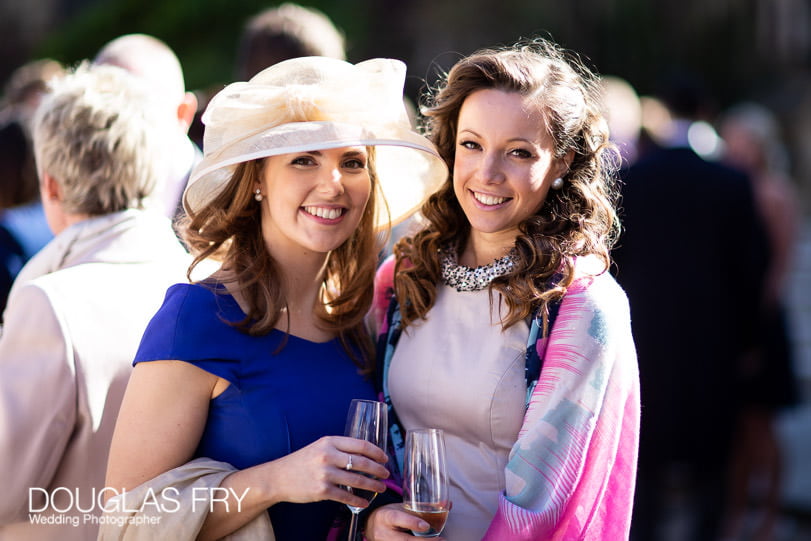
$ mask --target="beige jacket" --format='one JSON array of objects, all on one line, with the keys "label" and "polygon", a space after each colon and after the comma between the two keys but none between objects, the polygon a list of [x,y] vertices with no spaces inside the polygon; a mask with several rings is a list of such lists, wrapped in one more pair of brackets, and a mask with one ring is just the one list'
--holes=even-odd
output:
[{"label": "beige jacket", "polygon": [[95,539],[101,507],[98,491],[103,487],[110,441],[133,358],[146,325],[161,304],[168,286],[184,280],[189,258],[177,240],[167,219],[154,213],[130,210],[76,223],[58,235],[24,267],[11,290],[0,337],[0,535],[0,541]]},{"label": "beige jacket", "polygon": [[[97,541],[148,541],[163,539],[175,541],[194,541],[207,516],[211,500],[223,497],[215,492],[225,477],[236,470],[232,465],[206,458],[198,458],[184,465],[169,471],[125,493],[121,493],[108,501]],[[226,541],[274,541],[275,537],[268,514],[264,512],[222,540]]]}]

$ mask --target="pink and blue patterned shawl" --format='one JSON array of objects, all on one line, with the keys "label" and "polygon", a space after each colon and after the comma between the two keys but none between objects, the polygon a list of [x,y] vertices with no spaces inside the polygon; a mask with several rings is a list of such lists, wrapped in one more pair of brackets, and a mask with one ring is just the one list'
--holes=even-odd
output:
[{"label": "pink and blue patterned shawl", "polygon": [[[577,264],[578,276],[568,289],[549,337],[538,340],[534,345],[544,360],[540,378],[530,397],[522,427],[505,470],[506,490],[483,541],[577,540],[622,540],[628,538],[636,474],[640,415],[638,366],[631,333],[628,303],[623,291],[608,273],[591,274],[592,262],[583,257]],[[390,258],[379,269],[373,312],[381,335],[388,333],[387,308],[391,293],[393,262]]]}]

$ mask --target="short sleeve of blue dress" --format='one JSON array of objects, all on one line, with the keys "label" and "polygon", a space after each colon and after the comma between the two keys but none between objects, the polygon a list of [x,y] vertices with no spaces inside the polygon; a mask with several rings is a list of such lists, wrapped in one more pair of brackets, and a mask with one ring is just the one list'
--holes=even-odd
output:
[{"label": "short sleeve of blue dress", "polygon": [[[229,381],[229,388],[211,401],[206,425],[196,455],[226,462],[241,469],[279,458],[306,446],[323,436],[343,434],[346,413],[352,398],[375,399],[372,382],[359,375],[356,367],[337,340],[317,343],[290,336],[276,330],[264,336],[250,336],[227,322],[240,322],[244,315],[235,300],[222,289],[200,285],[178,284],[168,289],[164,303],[148,325],[133,364],[163,359],[185,361]],[[341,506],[333,501],[309,504],[279,504],[268,509],[277,540],[323,540]]]}]

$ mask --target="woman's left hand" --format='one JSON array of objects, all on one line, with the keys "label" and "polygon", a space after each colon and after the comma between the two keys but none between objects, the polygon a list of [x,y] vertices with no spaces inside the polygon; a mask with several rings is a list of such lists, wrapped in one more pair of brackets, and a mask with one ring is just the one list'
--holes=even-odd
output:
[{"label": "woman's left hand", "polygon": [[[410,532],[411,530],[418,531],[425,531],[429,530],[429,524],[421,519],[404,511],[401,503],[386,505],[375,510],[371,513],[366,523],[365,536],[369,541],[414,541],[415,537]],[[443,541],[442,537],[435,537],[435,541]]]}]

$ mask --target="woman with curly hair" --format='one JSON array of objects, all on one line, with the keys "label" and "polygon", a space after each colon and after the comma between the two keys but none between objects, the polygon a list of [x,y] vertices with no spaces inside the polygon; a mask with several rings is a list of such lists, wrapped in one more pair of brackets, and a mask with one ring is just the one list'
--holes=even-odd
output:
[{"label": "woman with curly hair", "polygon": [[[635,479],[639,421],[638,373],[626,296],[609,273],[609,252],[619,228],[614,205],[618,153],[609,141],[606,122],[601,113],[598,79],[576,57],[541,39],[502,50],[482,50],[456,63],[426,110],[428,132],[451,170],[445,184],[422,206],[425,228],[396,244],[394,256],[378,269],[376,305],[383,393],[393,408],[393,451],[401,454],[404,431],[419,427],[442,428],[446,439],[452,509],[442,535],[451,540],[622,539],[628,536]],[[410,538],[402,529],[418,530],[415,520],[395,504],[376,510],[367,522],[366,536],[373,541]]]}]

